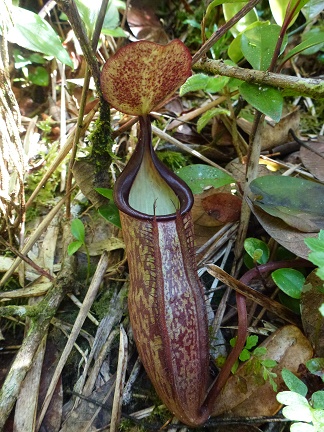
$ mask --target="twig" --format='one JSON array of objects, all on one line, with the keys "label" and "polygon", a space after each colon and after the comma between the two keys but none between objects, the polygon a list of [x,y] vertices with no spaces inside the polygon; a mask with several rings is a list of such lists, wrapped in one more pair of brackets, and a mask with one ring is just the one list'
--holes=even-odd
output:
[{"label": "twig", "polygon": [[250,0],[245,6],[228,21],[215,32],[202,46],[195,54],[192,59],[192,64],[194,64],[205,55],[210,48],[232,27],[252,9],[253,9],[260,0]]},{"label": "twig", "polygon": [[22,253],[12,246],[4,239],[0,236],[0,243],[1,243],[12,252],[16,255],[23,261],[30,265],[36,272],[45,277],[51,281],[53,281],[54,277],[41,267],[39,266],[27,256]]},{"label": "twig", "polygon": [[55,371],[55,379],[54,376],[46,394],[37,423],[36,430],[39,430],[49,405],[58,380],[68,357],[79,334],[80,330],[96,296],[104,275],[108,266],[108,257],[107,253],[104,253],[101,258],[94,276],[83,303],[83,306],[79,313],[74,325],[68,341],[64,349]]},{"label": "twig", "polygon": [[82,22],[74,0],[57,0],[57,3],[60,8],[67,16],[69,20],[75,34],[80,44],[82,51],[87,62],[89,68],[93,77],[96,88],[97,93],[100,99],[103,100],[103,98],[100,86],[100,73],[99,64],[97,60],[88,37],[84,26]]},{"label": "twig", "polygon": [[70,290],[73,285],[73,280],[74,274],[66,273],[61,272],[61,277],[57,278],[56,282],[43,299],[36,307],[42,312],[34,315],[33,321],[33,325],[31,329],[25,337],[12,365],[4,383],[0,391],[0,430],[4,430],[4,426],[9,415],[16,401],[20,391],[22,383],[28,371],[32,367],[34,356],[43,338],[47,333],[50,322],[56,312],[58,307],[63,299],[67,290]]},{"label": "twig", "polygon": [[210,264],[206,266],[209,273],[216,278],[217,278],[227,285],[247,298],[255,302],[290,323],[299,326],[301,325],[300,318],[294,313],[286,307],[279,303],[271,299],[231,276],[217,265]]},{"label": "twig", "polygon": [[194,65],[193,70],[202,71],[214,74],[236,78],[252,84],[268,85],[276,88],[280,88],[302,96],[308,96],[316,99],[320,99],[324,98],[324,80],[315,78],[303,78],[291,76],[264,71],[243,68],[236,66],[232,66],[225,64],[223,60],[217,60],[203,59]]}]

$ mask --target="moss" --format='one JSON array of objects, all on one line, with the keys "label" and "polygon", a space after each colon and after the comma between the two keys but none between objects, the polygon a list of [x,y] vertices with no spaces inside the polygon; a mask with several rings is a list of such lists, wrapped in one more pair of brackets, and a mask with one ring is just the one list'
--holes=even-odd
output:
[{"label": "moss", "polygon": [[188,165],[189,161],[189,157],[185,156],[178,152],[174,151],[160,151],[156,153],[158,154],[157,155],[162,162],[169,168],[173,171],[175,171],[183,167],[184,166]]},{"label": "moss", "polygon": [[111,134],[112,133],[110,121],[110,111],[108,107],[103,104],[100,108],[99,117],[95,124],[93,131],[90,134],[88,138],[92,146],[91,150],[91,154],[90,158],[92,162],[95,162],[96,174],[97,174],[103,170],[107,170],[114,156],[112,152],[112,147],[114,143]]},{"label": "moss", "polygon": [[115,287],[110,285],[109,289],[105,290],[99,298],[94,302],[92,306],[92,310],[96,315],[97,319],[100,321],[106,316],[109,309],[111,305],[111,300],[113,296],[114,294],[115,296]]}]

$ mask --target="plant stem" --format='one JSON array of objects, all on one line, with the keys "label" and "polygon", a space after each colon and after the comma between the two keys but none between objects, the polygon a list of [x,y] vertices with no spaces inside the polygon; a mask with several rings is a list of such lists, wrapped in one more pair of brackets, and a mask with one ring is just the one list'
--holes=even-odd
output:
[{"label": "plant stem", "polygon": [[200,61],[192,68],[195,70],[236,78],[253,84],[267,85],[283,89],[302,96],[311,97],[315,99],[319,99],[324,98],[324,82],[322,79],[310,78],[301,78],[263,71],[254,70],[233,66],[226,65],[222,60],[215,60],[205,59]]},{"label": "plant stem", "polygon": [[95,82],[96,90],[100,99],[103,100],[102,94],[100,86],[100,73],[99,64],[96,58],[90,42],[87,35],[85,28],[81,19],[74,0],[57,0],[57,3],[60,8],[67,16],[70,22],[72,28],[81,46],[81,48]]},{"label": "plant stem", "polygon": [[252,9],[253,9],[260,0],[250,0],[245,6],[228,21],[215,32],[213,34],[202,46],[194,55],[192,59],[192,64],[194,64],[205,55],[210,48],[232,27]]}]

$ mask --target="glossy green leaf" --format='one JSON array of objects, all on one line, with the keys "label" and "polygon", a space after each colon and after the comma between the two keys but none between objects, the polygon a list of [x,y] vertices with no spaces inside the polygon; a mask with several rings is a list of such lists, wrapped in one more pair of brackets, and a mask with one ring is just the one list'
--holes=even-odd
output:
[{"label": "glossy green leaf", "polygon": [[311,401],[312,399],[312,404],[313,408],[318,409],[324,409],[324,391],[322,390],[321,390],[313,393],[312,396]]},{"label": "glossy green leaf", "polygon": [[84,242],[85,238],[85,229],[84,225],[80,219],[73,219],[71,223],[71,232],[74,237],[78,240],[82,242]]},{"label": "glossy green leaf", "polygon": [[294,269],[288,268],[283,268],[274,271],[271,275],[272,279],[281,290],[289,296],[295,299],[300,299],[303,286],[305,282],[305,278],[302,273]]},{"label": "glossy green leaf", "polygon": [[301,315],[300,305],[300,301],[299,299],[295,299],[290,296],[286,294],[282,291],[280,290],[278,294],[278,297],[281,304],[285,306],[292,311],[297,315]]},{"label": "glossy green leaf", "polygon": [[306,364],[307,369],[313,374],[321,377],[322,381],[324,381],[324,358],[314,358],[307,361]]},{"label": "glossy green leaf", "polygon": [[202,129],[206,126],[211,119],[221,114],[230,116],[230,114],[229,110],[222,108],[214,108],[207,111],[201,116],[197,122],[197,129],[198,133],[200,133]]},{"label": "glossy green leaf", "polygon": [[108,221],[113,224],[119,228],[121,228],[121,225],[119,213],[118,209],[114,203],[109,203],[109,204],[102,206],[98,209],[99,214],[103,217]]},{"label": "glossy green leaf", "polygon": [[83,244],[83,242],[78,240],[73,242],[72,242],[68,245],[67,250],[69,256],[73,255],[74,253],[78,251]]},{"label": "glossy green leaf", "polygon": [[317,46],[319,50],[324,44],[324,32],[314,34],[312,33],[308,35],[307,35],[303,42],[294,47],[293,49],[288,52],[286,56],[282,59],[281,63],[283,64],[284,63],[295,55],[307,50],[312,47]]},{"label": "glossy green leaf", "polygon": [[175,173],[188,184],[194,194],[198,194],[203,192],[207,188],[213,187],[216,188],[226,185],[226,184],[235,183],[235,180],[229,175],[216,167],[212,167],[208,165],[198,164],[194,164],[182,168]]},{"label": "glossy green leaf", "polygon": [[73,63],[64,47],[63,46],[58,36],[50,25],[43,19],[36,14],[20,7],[13,6],[12,8],[14,20],[14,26],[9,30],[8,37],[9,41],[32,51],[40,52],[56,58],[63,63],[73,67]]},{"label": "glossy green leaf", "polygon": [[91,38],[94,30],[95,25],[98,15],[100,8],[100,3],[96,0],[90,0],[92,1],[84,0],[75,0],[76,5],[81,18],[83,23],[86,28],[87,32],[89,38]]},{"label": "glossy green leaf", "polygon": [[323,0],[310,0],[302,9],[302,11],[307,20],[307,21],[311,20],[321,13],[324,9],[324,5]]},{"label": "glossy green leaf", "polygon": [[[295,402],[283,408],[282,412],[285,417],[289,419],[294,421],[298,421],[311,422],[313,418],[312,415],[310,406],[307,404],[299,404]],[[288,393],[292,393],[294,392],[290,392]]]},{"label": "glossy green leaf", "polygon": [[297,422],[299,423],[293,423],[290,428],[290,432],[318,432],[318,431],[314,426],[307,423],[301,422]]},{"label": "glossy green leaf", "polygon": [[317,266],[318,266],[318,268],[316,272],[319,277],[323,280],[324,280],[324,230],[320,230],[318,237],[319,238],[308,238],[304,239],[305,243],[312,252],[309,254],[308,258],[311,262]]},{"label": "glossy green leaf", "polygon": [[[230,31],[235,38],[248,27],[252,23],[259,20],[258,15],[255,9],[253,9],[249,12],[230,29]],[[222,7],[223,7],[223,11],[226,22],[230,19],[245,6],[247,2],[236,2],[234,3],[224,3]]]},{"label": "glossy green leaf", "polygon": [[274,121],[279,122],[281,118],[283,106],[283,98],[280,91],[272,87],[251,84],[244,82],[239,88],[240,93],[243,98],[255,108],[260,111],[264,114],[272,118]]},{"label": "glossy green leaf", "polygon": [[97,192],[103,196],[109,199],[109,200],[113,200],[113,191],[112,189],[102,188],[95,188],[96,193]]},{"label": "glossy green leaf", "polygon": [[111,36],[114,37],[127,37],[127,33],[120,27],[118,27],[114,29],[102,29],[101,33],[105,35]]},{"label": "glossy green leaf", "polygon": [[251,258],[259,264],[263,264],[267,263],[269,259],[270,253],[269,247],[263,241],[256,238],[246,238],[244,242],[244,248]]},{"label": "glossy green leaf", "polygon": [[37,66],[37,67],[30,71],[29,72],[29,80],[34,84],[40,86],[48,86],[49,84],[49,74],[47,70],[43,67],[41,66]]},{"label": "glossy green leaf", "polygon": [[247,27],[244,31],[237,35],[237,37],[233,40],[229,46],[228,51],[228,55],[231,60],[235,63],[237,63],[244,57],[243,53],[241,49],[241,40],[242,36],[245,32],[254,28],[260,28],[264,26],[268,26],[270,25],[270,21],[255,21]]},{"label": "glossy green leaf", "polygon": [[295,375],[289,370],[285,368],[284,368],[281,373],[282,373],[282,377],[287,387],[292,391],[299,394],[304,397],[307,395],[308,389],[306,385]]},{"label": "glossy green leaf", "polygon": [[182,85],[179,92],[180,96],[182,96],[187,93],[190,92],[201,90],[211,93],[215,93],[223,89],[229,80],[229,77],[212,77],[202,73],[198,73],[188,78],[186,82]]},{"label": "glossy green leaf", "polygon": [[[307,406],[308,408],[308,402],[306,398],[300,394],[296,392],[290,391],[281,391],[277,396],[277,400],[281,403],[287,405],[303,406]],[[302,420],[301,418],[299,419],[295,419],[298,420]]]},{"label": "glossy green leaf", "polygon": [[[95,27],[97,19],[101,6],[102,0],[75,0],[79,13],[84,24],[86,28],[89,38],[91,38],[93,34]],[[117,28],[119,24],[119,8],[125,9],[125,4],[122,2],[114,0],[109,0],[102,28],[102,34],[109,34],[109,32]],[[122,30],[121,37],[125,37],[125,33]]]},{"label": "glossy green leaf", "polygon": [[272,14],[277,24],[281,26],[285,20],[287,8],[289,8],[287,15],[290,17],[289,22],[289,27],[294,23],[300,11],[310,0],[270,0],[269,3]]},{"label": "glossy green leaf", "polygon": [[249,350],[250,350],[257,345],[259,339],[257,335],[249,335],[247,338],[245,345],[245,348]]},{"label": "glossy green leaf", "polygon": [[[281,27],[277,25],[269,25],[267,26],[258,26],[244,32],[241,37],[241,49],[245,57],[254,69],[261,70],[266,70],[269,68],[280,33]],[[282,49],[284,49],[287,44],[287,37],[283,41]]]},{"label": "glossy green leaf", "polygon": [[254,204],[258,206],[271,215],[281,219],[289,225],[294,227],[303,232],[318,232],[324,225],[324,216],[323,212],[324,204],[324,185],[299,178],[284,176],[262,176],[250,182],[251,198]]},{"label": "glossy green leaf", "polygon": [[241,352],[239,356],[239,359],[242,361],[246,361],[250,359],[251,355],[251,354],[248,350],[244,348]]}]

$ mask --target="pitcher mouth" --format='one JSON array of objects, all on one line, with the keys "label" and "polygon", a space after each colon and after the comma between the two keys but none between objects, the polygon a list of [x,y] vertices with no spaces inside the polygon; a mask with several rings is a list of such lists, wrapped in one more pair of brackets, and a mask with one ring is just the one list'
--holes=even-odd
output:
[{"label": "pitcher mouth", "polygon": [[[191,191],[187,184],[166,167],[157,157],[152,146],[152,136],[150,120],[148,116],[139,116],[140,130],[139,140],[134,152],[125,168],[115,183],[114,194],[114,200],[116,205],[121,212],[133,217],[144,220],[152,220],[167,221],[175,219],[178,212],[182,215],[190,211],[193,204],[193,196]],[[152,214],[148,214],[140,211],[130,204],[130,196],[131,190],[145,156],[148,155],[156,171],[162,180],[173,192],[178,202],[173,204],[174,212],[160,215],[155,215],[154,206],[154,202],[152,205]]]}]

